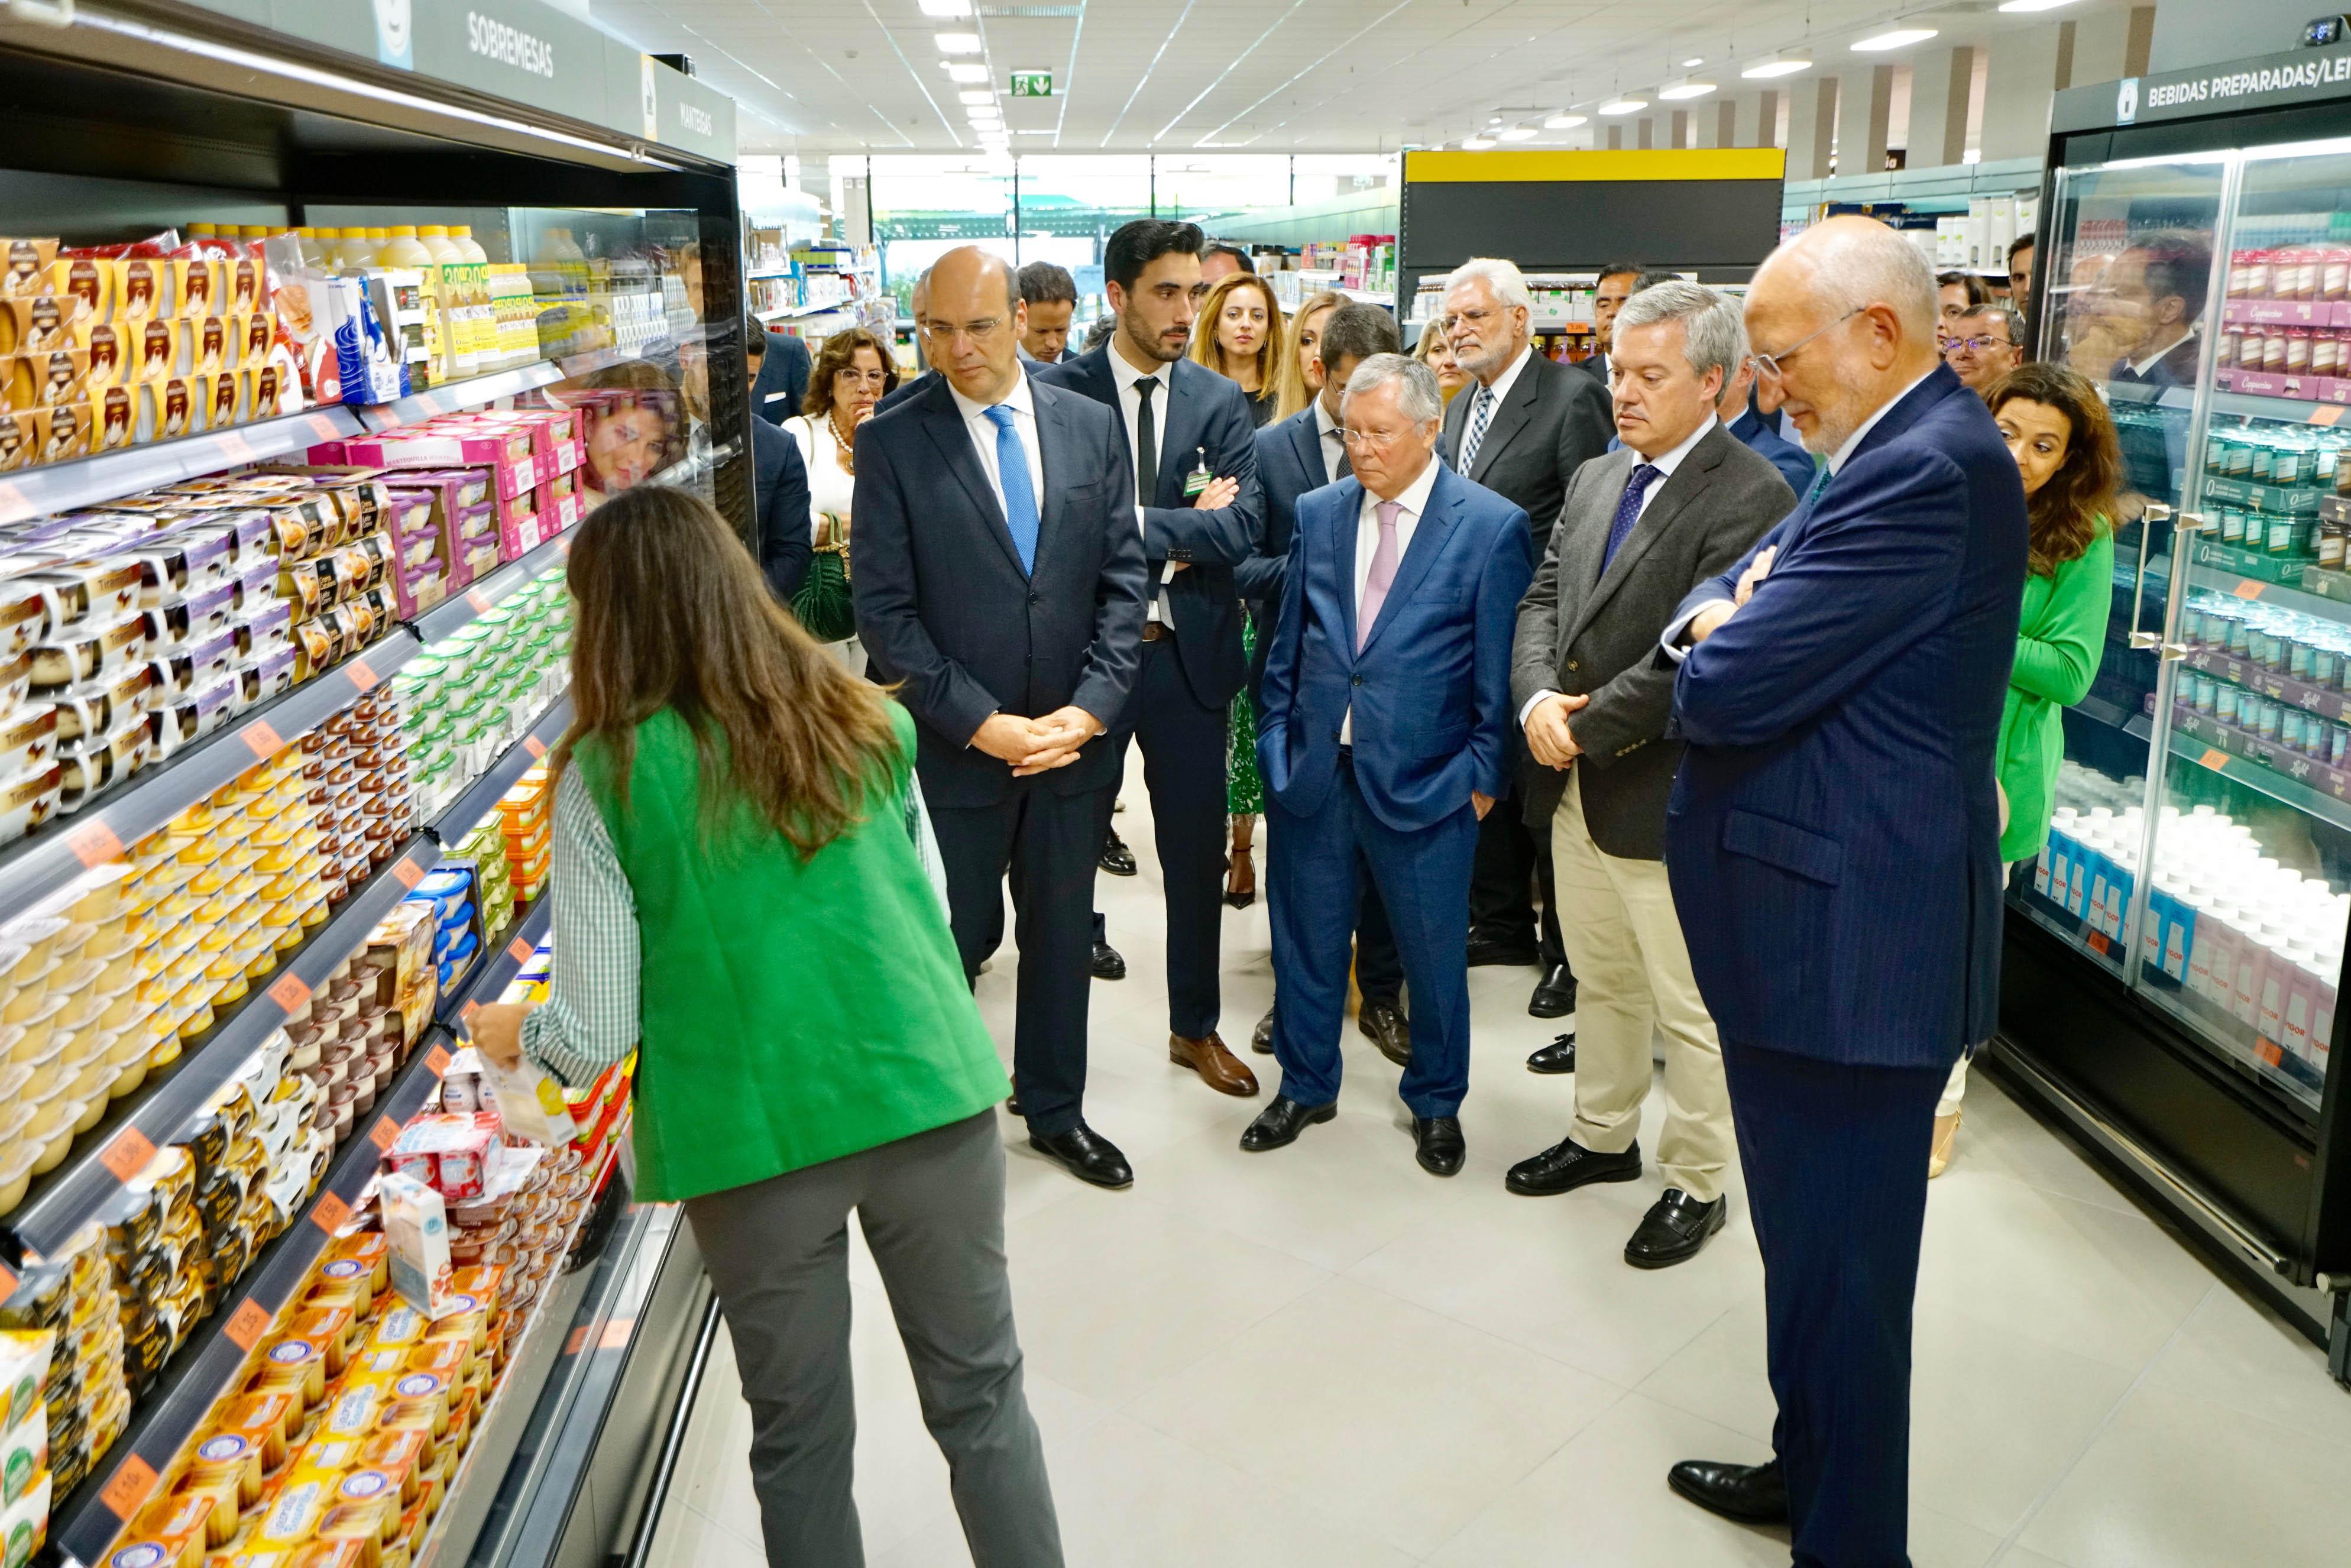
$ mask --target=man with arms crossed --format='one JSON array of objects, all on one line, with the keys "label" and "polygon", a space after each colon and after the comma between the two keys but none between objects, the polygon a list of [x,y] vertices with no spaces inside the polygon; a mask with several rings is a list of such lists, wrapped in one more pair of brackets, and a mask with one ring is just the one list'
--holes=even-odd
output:
[{"label": "man with arms crossed", "polygon": [[1661,641],[1678,660],[1674,721],[1687,746],[1667,817],[1667,863],[1700,991],[1717,1025],[1750,1210],[1764,1266],[1770,1381],[1779,1406],[1772,1461],[1757,1467],[1687,1460],[1668,1475],[1677,1492],[1730,1518],[1790,1522],[1797,1564],[1826,1568],[1906,1563],[1911,1328],[1934,1109],[1954,1059],[1996,1024],[2002,884],[1993,759],[2027,566],[2027,520],[2021,479],[1985,404],[1938,360],[1935,281],[1919,250],[1876,221],[1840,216],[1782,246],[1756,274],[1744,313],[1761,377],[1777,384],[1808,446],[1829,456],[1807,499],[1738,564],[1688,595]]}]

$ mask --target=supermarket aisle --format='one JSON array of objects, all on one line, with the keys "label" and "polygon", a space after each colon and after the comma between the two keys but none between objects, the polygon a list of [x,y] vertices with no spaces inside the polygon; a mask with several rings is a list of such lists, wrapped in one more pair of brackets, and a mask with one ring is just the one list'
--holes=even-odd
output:
[{"label": "supermarket aisle", "polygon": [[[1743,1531],[1678,1502],[1662,1482],[1677,1458],[1763,1458],[1772,1409],[1763,1380],[1761,1271],[1740,1202],[1728,1231],[1690,1264],[1653,1275],[1625,1269],[1617,1253],[1655,1191],[1652,1181],[1530,1201],[1502,1190],[1503,1168],[1560,1135],[1570,1093],[1520,1065],[1553,1030],[1523,1013],[1529,974],[1473,970],[1478,1031],[1464,1175],[1440,1183],[1415,1168],[1386,1062],[1351,1031],[1341,1119],[1271,1156],[1245,1156],[1233,1145],[1259,1103],[1218,1098],[1165,1060],[1155,866],[1131,881],[1102,878],[1103,904],[1133,977],[1096,987],[1090,1117],[1135,1159],[1137,1186],[1123,1195],[1087,1190],[1030,1154],[1010,1117],[1009,1240],[1032,1402],[1047,1444],[1071,1564],[1436,1566],[1784,1564],[1784,1533]],[[2351,1529],[2351,1397],[2326,1379],[2317,1351],[2236,1293],[2056,1139],[1979,1078],[1956,1166],[1934,1186],[1919,1299],[1912,1549],[1918,1568],[2155,1568],[2335,1561]],[[859,1249],[860,1504],[873,1568],[935,1568],[967,1561],[879,1284]],[[761,1561],[747,1462],[747,1420],[723,1335],[653,1557],[658,1568],[749,1568]],[[1242,1040],[1270,992],[1263,904],[1227,917],[1226,1036]],[[992,1027],[1008,1039],[1012,975],[1000,959],[980,991]],[[1150,842],[1139,777],[1120,825],[1130,843]]]}]

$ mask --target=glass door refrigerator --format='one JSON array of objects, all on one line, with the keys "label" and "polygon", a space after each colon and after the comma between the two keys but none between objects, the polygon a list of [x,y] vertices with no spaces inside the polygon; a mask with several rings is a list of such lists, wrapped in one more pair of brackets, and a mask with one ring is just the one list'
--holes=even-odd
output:
[{"label": "glass door refrigerator", "polygon": [[2047,846],[2011,892],[2001,1030],[1992,1069],[2326,1345],[2335,1375],[2351,1382],[2351,1106],[2331,1054],[2351,911],[2351,50],[2310,51],[2061,93],[2054,112],[2031,319],[2041,355],[2099,383],[2116,421],[2126,472],[2109,634],[2090,695],[2064,714],[2065,750]]}]

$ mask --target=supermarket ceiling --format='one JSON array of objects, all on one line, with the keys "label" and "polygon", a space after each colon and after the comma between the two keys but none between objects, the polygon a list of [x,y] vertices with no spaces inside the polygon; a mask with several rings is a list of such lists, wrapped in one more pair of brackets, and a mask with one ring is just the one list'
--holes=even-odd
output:
[{"label": "supermarket ceiling", "polygon": [[[1066,0],[1059,5],[946,0],[590,0],[595,20],[643,49],[691,56],[701,78],[738,100],[745,152],[954,152],[981,145],[961,93],[991,89],[1014,152],[1226,149],[1260,152],[1379,151],[1453,141],[1500,123],[1527,123],[1684,79],[1716,82],[1723,94],[1771,84],[1740,79],[1740,69],[1779,54],[1809,54],[1814,71],[1844,71],[2058,20],[2118,27],[2131,0],[2046,0],[2040,14],[2003,14],[1997,0],[1902,7],[1899,0]],[[1854,53],[1852,46],[1896,28],[1935,30],[1931,41],[1881,52]],[[1052,97],[1013,97],[1013,73],[1050,72]],[[976,81],[952,80],[949,64],[979,68]],[[963,35],[961,54],[942,52],[941,35]],[[1569,145],[1575,132],[1539,132],[1537,141]]]}]

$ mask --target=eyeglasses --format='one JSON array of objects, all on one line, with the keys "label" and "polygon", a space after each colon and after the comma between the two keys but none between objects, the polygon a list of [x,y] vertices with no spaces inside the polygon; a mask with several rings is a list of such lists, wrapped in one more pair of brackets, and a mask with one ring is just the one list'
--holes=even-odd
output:
[{"label": "eyeglasses", "polygon": [[967,323],[955,324],[935,319],[929,319],[925,329],[929,335],[944,343],[951,343],[958,337],[967,337],[976,342],[988,339],[1006,324],[1006,318],[991,318]]},{"label": "eyeglasses", "polygon": [[1966,338],[1955,338],[1949,340],[1946,346],[1945,353],[1955,353],[1963,349],[1979,355],[1995,348],[2012,348],[2016,346],[2004,337],[1978,336]]},{"label": "eyeglasses", "polygon": [[1757,353],[1750,356],[1759,380],[1778,383],[1782,380],[1784,363],[1809,343],[1862,313],[1866,307],[1855,307],[1836,319],[1810,334],[1776,354]]},{"label": "eyeglasses", "polygon": [[864,370],[844,366],[835,372],[836,382],[843,382],[880,386],[887,381],[887,372],[883,369]]},{"label": "eyeglasses", "polygon": [[1332,431],[1347,446],[1384,451],[1399,444],[1408,433],[1398,430],[1364,430],[1338,427]]},{"label": "eyeglasses", "polygon": [[1499,316],[1502,311],[1495,307],[1466,310],[1443,316],[1438,320],[1438,327],[1448,335],[1459,329],[1463,325],[1479,326]]}]

